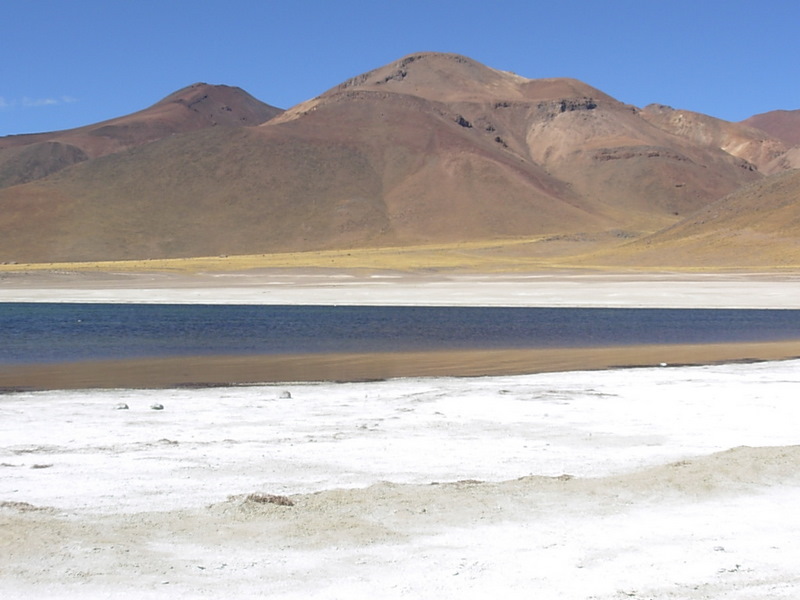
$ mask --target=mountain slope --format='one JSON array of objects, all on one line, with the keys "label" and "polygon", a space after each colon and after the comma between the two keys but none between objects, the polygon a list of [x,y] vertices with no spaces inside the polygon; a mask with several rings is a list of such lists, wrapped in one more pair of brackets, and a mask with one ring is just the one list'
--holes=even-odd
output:
[{"label": "mountain slope", "polygon": [[50,174],[72,165],[89,159],[88,155],[81,148],[74,145],[57,141],[41,141],[0,150],[0,188],[25,183],[43,178]]},{"label": "mountain slope", "polygon": [[[645,119],[636,109],[574,79],[531,80],[452,54],[415,54],[352,79],[269,119],[254,127],[213,127],[241,121],[245,113],[223,110],[225,98],[190,87],[123,122],[111,121],[56,140],[86,154],[82,161],[31,182],[0,189],[0,260],[21,262],[176,257],[402,245],[590,233],[655,231],[762,177],[751,164],[714,146],[666,130]],[[178,120],[186,129],[173,135],[163,135]],[[105,141],[93,145],[80,142],[92,136]],[[34,139],[28,147],[52,139]],[[52,156],[68,150],[51,148]]]},{"label": "mountain slope", "polygon": [[795,146],[800,145],[800,109],[796,110],[777,110],[759,114],[745,119],[742,123],[751,127],[757,128],[768,133],[774,137],[780,139],[790,146]]},{"label": "mountain slope", "polygon": [[581,207],[604,215],[624,227],[655,228],[675,220],[675,212],[687,213],[759,177],[746,163],[717,148],[701,146],[661,130],[640,117],[638,111],[581,82],[571,79],[530,80],[511,73],[498,71],[459,55],[424,53],[411,56],[352,79],[318,97],[289,110],[265,127],[302,118],[333,104],[346,104],[357,98],[362,103],[383,101],[390,97],[411,97],[431,102],[426,109],[445,115],[470,131],[472,138],[514,156],[523,163],[536,165],[567,184],[581,200]]},{"label": "mountain slope", "polygon": [[198,83],[179,90],[150,107],[132,114],[76,129],[45,133],[0,137],[0,188],[35,180],[73,164],[156,141],[168,136],[213,126],[251,126],[263,123],[283,111],[257,100],[239,88]]},{"label": "mountain slope", "polygon": [[776,160],[789,150],[789,145],[779,138],[759,129],[738,123],[733,123],[698,113],[675,109],[662,105],[648,105],[640,113],[645,119],[662,129],[676,135],[687,138],[700,145],[721,149],[731,155],[755,165],[761,172],[770,173],[776,164]]},{"label": "mountain slope", "polygon": [[774,175],[742,188],[697,212],[678,223],[654,234],[615,249],[604,251],[593,259],[603,263],[627,265],[721,267],[775,267],[800,265],[800,171],[792,170]]},{"label": "mountain slope", "polygon": [[[598,227],[605,222],[559,198],[572,196],[563,184],[535,167],[487,159],[464,142],[462,127],[418,111],[393,108],[393,113],[404,122],[401,129],[362,128],[354,136],[321,137],[314,118],[303,122],[301,126],[235,130],[215,128],[172,137],[150,145],[84,163],[33,184],[0,190],[0,228],[8,233],[0,238],[0,254],[21,262],[51,260],[52,255],[77,260],[251,253],[495,237]],[[344,129],[350,128],[343,114],[325,115]],[[15,224],[7,221],[12,214],[22,215]]]}]

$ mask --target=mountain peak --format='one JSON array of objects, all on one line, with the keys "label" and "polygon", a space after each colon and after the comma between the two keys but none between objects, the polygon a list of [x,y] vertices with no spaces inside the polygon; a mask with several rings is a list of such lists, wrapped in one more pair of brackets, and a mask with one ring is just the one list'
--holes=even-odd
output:
[{"label": "mountain peak", "polygon": [[151,109],[163,109],[179,103],[194,112],[206,115],[210,122],[214,124],[227,124],[236,125],[245,124],[254,125],[264,122],[282,111],[277,108],[261,102],[239,87],[198,82],[177,90],[153,105]]},{"label": "mountain peak", "polygon": [[550,100],[579,96],[611,99],[607,95],[577,80],[565,78],[532,80],[511,72],[494,69],[462,55],[450,53],[423,52],[408,55],[394,62],[350,79],[329,91],[330,94],[351,90],[385,91],[410,94],[428,99],[448,102],[459,101],[491,101],[499,99],[513,101]]},{"label": "mountain peak", "polygon": [[200,97],[211,94],[216,95],[224,95],[222,94],[248,96],[250,95],[240,88],[232,86],[217,84],[211,84],[203,82],[197,82],[176,90],[156,103],[154,106],[175,102],[189,102]]},{"label": "mountain peak", "polygon": [[562,110],[574,105],[595,107],[599,104],[623,105],[601,91],[576,79],[562,78],[529,79],[509,71],[497,70],[460,54],[433,52],[421,52],[408,55],[398,60],[349,79],[320,95],[292,107],[271,123],[276,124],[293,120],[331,101],[337,102],[360,93],[374,93],[404,95],[451,105],[467,103],[506,107],[516,104],[562,103]]},{"label": "mountain peak", "polygon": [[256,126],[279,114],[282,110],[261,102],[240,88],[199,82],[174,92],[150,107],[131,114],[69,130],[56,132],[16,136],[0,140],[0,152],[8,150],[5,155],[0,155],[0,187],[14,182],[35,180],[79,162],[147,144],[172,135],[220,125],[227,126]]}]

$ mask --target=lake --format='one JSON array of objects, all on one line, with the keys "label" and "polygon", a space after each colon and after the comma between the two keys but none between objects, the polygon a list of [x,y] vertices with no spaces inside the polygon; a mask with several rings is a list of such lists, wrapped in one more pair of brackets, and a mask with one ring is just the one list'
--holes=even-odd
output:
[{"label": "lake", "polygon": [[412,350],[575,347],[620,345],[773,341],[800,339],[800,310],[567,308],[425,307],[353,306],[293,306],[28,303],[0,303],[0,364],[20,364],[122,358],[171,356],[403,351]]}]

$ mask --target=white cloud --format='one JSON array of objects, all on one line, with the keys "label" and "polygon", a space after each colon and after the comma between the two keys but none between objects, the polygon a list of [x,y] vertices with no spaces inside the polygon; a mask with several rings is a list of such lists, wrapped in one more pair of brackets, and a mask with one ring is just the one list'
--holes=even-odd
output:
[{"label": "white cloud", "polygon": [[7,109],[11,109],[20,106],[24,108],[32,108],[54,106],[78,102],[77,98],[67,95],[63,95],[58,97],[32,98],[27,96],[23,97],[19,100],[15,99],[10,99],[0,95],[0,110]]},{"label": "white cloud", "polygon": [[60,103],[58,99],[52,98],[40,98],[34,99],[26,97],[22,97],[22,105],[25,107],[34,107],[49,106],[56,105]]}]

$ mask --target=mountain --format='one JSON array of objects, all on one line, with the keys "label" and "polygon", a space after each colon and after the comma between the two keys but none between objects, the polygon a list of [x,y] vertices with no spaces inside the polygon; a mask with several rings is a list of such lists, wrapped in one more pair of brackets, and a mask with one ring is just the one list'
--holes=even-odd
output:
[{"label": "mountain", "polygon": [[[33,262],[198,256],[423,244],[552,236],[623,239],[655,232],[764,177],[757,165],[781,155],[784,142],[746,127],[692,116],[708,134],[697,135],[697,127],[677,128],[667,110],[633,108],[578,80],[562,78],[531,80],[454,54],[420,53],[362,74],[282,113],[258,102],[262,112],[245,115],[231,99],[220,99],[205,90],[187,88],[136,115],[69,132],[27,137],[29,143],[16,146],[0,139],[11,173],[22,173],[20,151],[39,156],[39,171],[29,168],[30,181],[0,189],[0,261]],[[62,165],[48,174],[41,164]],[[215,85],[215,92],[236,90]],[[94,146],[85,140],[104,139]]]},{"label": "mountain", "polygon": [[136,113],[80,128],[49,133],[14,135],[0,138],[0,188],[36,180],[71,165],[153,142],[172,135],[219,125],[226,126],[252,126],[261,124],[280,113],[281,109],[262,103],[239,88],[198,83],[177,91],[150,107]]},{"label": "mountain", "polygon": [[764,174],[783,170],[776,161],[790,150],[790,145],[786,141],[763,130],[743,124],[730,122],[690,111],[674,109],[668,106],[652,104],[644,108],[640,113],[649,122],[670,133],[686,138],[699,145],[721,149],[730,154],[752,164]]},{"label": "mountain", "polygon": [[741,122],[748,126],[760,129],[781,140],[790,146],[796,146],[800,145],[800,109],[796,110],[776,110],[752,116]]},{"label": "mountain", "polygon": [[426,53],[412,56],[360,76],[284,113],[274,124],[300,119],[320,110],[330,114],[352,109],[358,116],[362,106],[385,104],[390,99],[397,104],[415,102],[413,110],[442,117],[460,124],[475,153],[543,170],[568,186],[576,197],[567,200],[573,205],[624,227],[650,228],[674,220],[674,213],[689,211],[757,177],[748,164],[716,148],[702,148],[659,129],[640,117],[637,110],[582,82],[571,79],[529,80],[511,73],[491,69],[462,56]]},{"label": "mountain", "polygon": [[753,116],[743,121],[742,124],[761,130],[780,140],[790,147],[786,152],[775,158],[764,168],[765,172],[772,173],[790,169],[800,168],[800,110],[777,110]]},{"label": "mountain", "polygon": [[619,247],[603,251],[589,260],[608,264],[669,267],[682,266],[715,267],[796,267],[800,262],[800,170],[792,170],[776,174],[744,187],[711,204],[672,226]]},{"label": "mountain", "polygon": [[795,146],[776,158],[764,168],[766,172],[778,172],[791,169],[796,169],[800,168],[800,146]]}]

